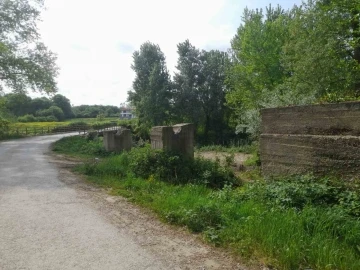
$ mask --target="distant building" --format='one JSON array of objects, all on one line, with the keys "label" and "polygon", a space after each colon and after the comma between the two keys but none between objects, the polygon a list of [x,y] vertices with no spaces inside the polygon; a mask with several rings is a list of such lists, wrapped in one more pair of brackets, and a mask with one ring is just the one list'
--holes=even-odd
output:
[{"label": "distant building", "polygon": [[120,119],[131,119],[136,118],[134,110],[135,109],[125,104],[121,104],[120,107]]}]

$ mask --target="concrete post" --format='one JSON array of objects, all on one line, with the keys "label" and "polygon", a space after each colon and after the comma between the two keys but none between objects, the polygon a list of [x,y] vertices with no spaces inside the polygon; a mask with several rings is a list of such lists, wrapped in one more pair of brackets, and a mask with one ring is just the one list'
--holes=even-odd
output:
[{"label": "concrete post", "polygon": [[152,149],[162,149],[166,151],[172,151],[177,152],[191,158],[195,157],[194,156],[194,124],[182,123],[184,124],[179,124],[172,126],[174,127],[168,126],[161,126],[153,127],[150,134],[151,142]]}]

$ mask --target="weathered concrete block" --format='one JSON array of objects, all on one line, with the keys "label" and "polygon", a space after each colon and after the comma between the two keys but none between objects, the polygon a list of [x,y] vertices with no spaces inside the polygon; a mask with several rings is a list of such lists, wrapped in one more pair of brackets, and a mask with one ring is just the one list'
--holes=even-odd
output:
[{"label": "weathered concrete block", "polygon": [[178,124],[173,126],[173,133],[174,131],[172,146],[174,150],[187,156],[193,158],[194,156],[194,135],[195,129],[193,124],[189,124],[185,123],[186,124]]},{"label": "weathered concrete block", "polygon": [[169,151],[173,150],[172,149],[173,131],[172,127],[166,126],[156,126],[151,129],[150,136],[152,149],[163,149]]},{"label": "weathered concrete block", "polygon": [[360,102],[343,102],[343,103],[300,106],[287,107],[264,109],[261,112],[262,121],[261,128],[261,134],[298,134],[321,135],[347,135],[360,136]]},{"label": "weathered concrete block", "polygon": [[131,150],[132,144],[132,140],[131,131],[127,129],[120,129],[118,130],[104,131],[103,134],[104,140],[103,140],[106,151],[116,152],[127,151]]},{"label": "weathered concrete block", "polygon": [[179,124],[172,126],[161,126],[153,127],[150,134],[151,143],[152,149],[162,149],[166,151],[172,151],[177,152],[189,157],[194,158],[194,124],[182,123],[184,124]]},{"label": "weathered concrete block", "polygon": [[336,175],[344,179],[360,178],[360,102],[346,102],[344,103],[291,107],[268,109],[261,110],[262,121],[260,141],[260,156],[262,164],[262,171],[265,176],[286,175],[292,174],[313,173],[323,175],[329,174]]},{"label": "weathered concrete block", "polygon": [[360,137],[354,136],[333,136],[311,135],[293,135],[271,134],[263,134],[260,140],[260,151],[262,166],[262,171],[265,176],[274,176],[309,173],[308,172],[321,175],[331,174],[346,179],[350,179],[354,177],[360,179]]}]

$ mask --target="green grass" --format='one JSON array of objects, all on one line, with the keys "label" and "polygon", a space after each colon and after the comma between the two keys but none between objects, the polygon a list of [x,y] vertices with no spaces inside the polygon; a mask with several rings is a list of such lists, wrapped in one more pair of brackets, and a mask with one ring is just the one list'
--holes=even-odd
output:
[{"label": "green grass", "polygon": [[117,125],[124,125],[128,127],[132,127],[136,124],[135,120],[121,120],[117,118],[106,118],[100,121],[96,118],[80,118],[78,119],[72,119],[62,122],[36,122],[22,123],[18,122],[14,123],[10,123],[7,129],[3,133],[7,135],[1,136],[0,140],[1,139],[6,138],[14,138],[28,136],[53,133],[60,132],[67,132],[74,131],[83,130],[91,128],[96,129],[100,129]]},{"label": "green grass", "polygon": [[[256,258],[277,269],[360,269],[360,195],[357,186],[348,187],[345,183],[328,178],[318,179],[308,176],[294,177],[272,181],[257,181],[236,187],[225,182],[222,188],[212,186],[203,181],[177,184],[166,178],[161,174],[157,175],[157,169],[164,173],[163,167],[174,168],[172,163],[162,163],[163,154],[148,162],[148,157],[155,158],[147,153],[148,149],[143,149],[135,149],[131,152],[101,158],[99,163],[90,162],[76,168],[76,171],[87,175],[89,181],[98,185],[111,188],[111,194],[125,196],[131,201],[154,211],[165,222],[187,227],[190,231],[201,234],[205,240],[214,245],[228,248],[245,258]],[[73,154],[86,153],[90,156],[96,156],[100,141],[90,142],[76,138],[64,138],[56,143],[54,149],[60,152]],[[194,178],[208,179],[209,175],[217,172],[219,168],[215,166],[214,172],[210,167]],[[155,173],[139,176],[137,165],[140,171],[150,167]],[[134,157],[138,160],[134,164]],[[183,163],[174,163],[181,166]],[[139,164],[142,159],[144,164]]]},{"label": "green grass", "polygon": [[52,151],[73,156],[84,157],[91,157],[96,156],[98,157],[107,156],[111,154],[106,152],[103,146],[103,138],[97,138],[94,140],[88,140],[84,137],[78,136],[72,136],[70,137],[66,137],[61,139],[54,144],[53,143]]},{"label": "green grass", "polygon": [[301,211],[293,209],[272,208],[256,200],[245,200],[240,194],[246,192],[246,188],[231,190],[211,190],[203,186],[193,185],[177,186],[151,179],[144,180],[130,176],[113,177],[105,175],[101,177],[88,177],[91,182],[104,186],[113,188],[111,194],[124,196],[135,202],[156,212],[162,220],[170,223],[185,226],[195,233],[202,233],[204,239],[215,245],[230,248],[236,253],[244,257],[251,257],[266,258],[266,263],[281,269],[360,269],[359,245],[360,239],[360,222],[348,216],[341,211],[312,206],[307,206]]}]

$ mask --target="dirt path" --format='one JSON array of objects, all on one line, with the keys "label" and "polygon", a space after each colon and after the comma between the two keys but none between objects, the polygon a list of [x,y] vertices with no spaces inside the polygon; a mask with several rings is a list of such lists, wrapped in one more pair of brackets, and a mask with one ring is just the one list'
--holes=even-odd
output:
[{"label": "dirt path", "polygon": [[198,237],[184,230],[161,223],[153,214],[128,202],[124,198],[109,196],[107,191],[85,183],[81,178],[72,174],[69,169],[74,163],[48,155],[49,144],[62,136],[57,135],[24,139],[0,143],[0,269],[159,269],[249,269],[224,252],[202,243]]}]

